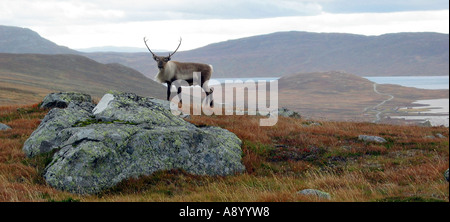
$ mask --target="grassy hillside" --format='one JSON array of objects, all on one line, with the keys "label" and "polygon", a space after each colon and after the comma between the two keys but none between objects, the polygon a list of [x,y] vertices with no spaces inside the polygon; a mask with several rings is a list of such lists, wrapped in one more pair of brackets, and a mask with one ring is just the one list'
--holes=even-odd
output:
[{"label": "grassy hillside", "polygon": [[[348,34],[327,33],[289,32],[280,32],[271,34],[256,36],[217,43],[189,51],[181,51],[174,55],[173,60],[180,61],[191,61],[207,63],[214,65],[214,77],[218,78],[239,77],[257,77],[282,76],[298,72],[321,72],[335,70],[365,76],[449,75],[449,35],[434,33],[405,33],[389,34],[378,36],[368,36]],[[93,53],[84,55],[103,63],[117,62],[133,68],[152,78],[157,72],[157,68],[149,53]]]},{"label": "grassy hillside", "polygon": [[[385,100],[390,96],[377,94],[374,90],[374,83],[364,78],[351,74],[339,72],[317,72],[315,73],[302,73],[286,76],[279,79],[279,102],[280,106],[284,106],[297,111],[306,116],[314,118],[321,118],[334,120],[373,121],[375,115],[368,110]],[[383,94],[389,94],[395,98],[387,102],[382,106],[383,110],[394,112],[396,107],[404,107],[409,105],[416,100],[429,99],[449,98],[449,90],[429,90],[385,84],[381,85],[377,84],[377,91]]]},{"label": "grassy hillside", "polygon": [[[48,110],[39,109],[36,104],[24,106],[0,106],[0,121],[13,129],[0,131],[0,201],[102,201],[120,202],[127,201],[249,201],[274,202],[281,201],[344,202],[441,201],[448,202],[449,192],[449,184],[442,175],[449,165],[449,128],[439,127],[398,126],[366,123],[316,121],[313,125],[311,120],[285,118],[281,117],[274,127],[259,127],[259,116],[194,116],[188,121],[198,125],[209,125],[222,127],[236,134],[243,142],[242,148],[243,152],[242,161],[247,169],[243,174],[225,177],[195,176],[179,170],[157,172],[151,175],[124,181],[115,187],[100,194],[81,196],[55,190],[46,184],[41,175],[49,159],[49,155],[42,155],[28,160],[22,150],[23,143],[37,127]],[[318,189],[331,194],[331,200],[295,194],[300,190],[309,188]],[[382,144],[364,142],[357,139],[360,134],[383,136],[389,142]],[[447,138],[432,137],[439,133]]]},{"label": "grassy hillside", "polygon": [[119,64],[102,64],[82,56],[74,55],[53,55],[31,54],[4,54],[0,53],[0,105],[11,104],[26,104],[38,102],[46,95],[51,92],[68,91],[74,91],[87,93],[97,98],[101,98],[106,91],[111,90],[127,91],[136,93],[140,95],[160,98],[164,97],[166,90],[164,86],[147,78],[140,73],[132,69]]}]

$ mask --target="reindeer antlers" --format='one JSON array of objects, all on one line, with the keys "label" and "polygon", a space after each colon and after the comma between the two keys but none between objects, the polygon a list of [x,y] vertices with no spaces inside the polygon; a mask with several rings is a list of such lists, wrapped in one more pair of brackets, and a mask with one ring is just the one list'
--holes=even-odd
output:
[{"label": "reindeer antlers", "polygon": [[155,57],[156,55],[152,52],[147,44],[147,41],[145,36],[144,39],[143,39],[146,46],[150,53]]},{"label": "reindeer antlers", "polygon": [[182,40],[181,36],[179,42],[180,42],[177,48],[173,53],[169,53],[169,57],[170,57],[176,53],[180,46],[182,41]]},{"label": "reindeer antlers", "polygon": [[[182,40],[182,39],[180,36],[179,44],[175,51],[173,53],[169,53],[169,57],[168,55],[169,58],[175,54],[179,48],[181,44]],[[147,46],[147,41],[145,36],[144,39],[143,39],[146,46],[150,53],[154,56],[156,56],[150,49],[148,45]]]}]

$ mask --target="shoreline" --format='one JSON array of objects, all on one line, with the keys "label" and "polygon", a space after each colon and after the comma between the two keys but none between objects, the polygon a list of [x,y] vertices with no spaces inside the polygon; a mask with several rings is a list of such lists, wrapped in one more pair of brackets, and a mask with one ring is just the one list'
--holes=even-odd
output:
[{"label": "shoreline", "polygon": [[403,119],[407,121],[419,121],[423,123],[429,122],[431,126],[442,126],[449,127],[449,98],[443,98],[439,99],[419,100],[412,103],[413,105],[416,104],[419,106],[411,106],[398,108],[400,112],[401,111],[408,115],[390,116],[390,118],[395,119]]}]

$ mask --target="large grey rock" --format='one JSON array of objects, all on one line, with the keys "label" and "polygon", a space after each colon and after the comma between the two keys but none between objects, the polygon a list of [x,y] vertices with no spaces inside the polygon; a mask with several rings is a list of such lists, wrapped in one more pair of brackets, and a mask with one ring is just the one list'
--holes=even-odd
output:
[{"label": "large grey rock", "polygon": [[384,138],[376,136],[360,135],[358,136],[358,140],[361,140],[367,142],[372,142],[383,143],[387,142]]},{"label": "large grey rock", "polygon": [[107,122],[117,120],[138,124],[146,123],[144,124],[163,126],[170,126],[187,124],[187,122],[180,118],[173,115],[168,105],[165,104],[158,99],[137,96],[136,94],[130,93],[112,92],[116,94],[114,95],[110,93],[104,95],[97,106],[93,110],[94,118]]},{"label": "large grey rock", "polygon": [[[32,154],[47,152],[51,149],[58,149],[49,165],[45,169],[44,178],[50,186],[63,190],[75,193],[86,194],[96,193],[113,186],[126,178],[148,175],[160,170],[181,169],[193,174],[202,175],[230,175],[244,171],[244,167],[241,163],[241,141],[237,136],[227,130],[216,127],[197,127],[172,114],[164,102],[155,99],[142,97],[128,93],[113,92],[104,96],[97,106],[90,113],[76,105],[63,109],[54,109],[50,111],[47,122],[53,120],[49,126],[40,126],[41,131],[30,137],[28,146],[34,147]],[[71,116],[72,122],[62,127],[59,120]],[[37,139],[44,136],[45,128],[52,139]],[[74,113],[78,113],[76,117],[72,117]],[[58,112],[56,117],[52,112]],[[49,124],[43,121],[42,125]],[[72,109],[78,107],[77,111]]]},{"label": "large grey rock", "polygon": [[7,125],[2,123],[0,123],[0,124],[0,130],[7,130],[12,128]]},{"label": "large grey rock", "polygon": [[61,142],[66,138],[60,136],[60,132],[64,129],[70,128],[77,123],[90,120],[91,119],[91,113],[83,108],[92,107],[94,105],[85,104],[81,105],[70,103],[68,107],[64,109],[56,108],[50,110],[48,114],[43,119],[38,127],[25,142],[23,148],[22,148],[24,152],[28,157],[32,157],[39,154],[48,152],[60,147]]},{"label": "large grey rock", "polygon": [[44,177],[48,184],[56,188],[76,193],[95,193],[113,186],[124,179],[144,175],[148,175],[156,171],[181,168],[190,173],[198,175],[228,175],[241,172],[245,169],[240,162],[241,151],[240,146],[241,142],[236,136],[225,130],[216,127],[200,128],[191,125],[163,127],[156,127],[149,130],[138,126],[118,124],[94,124],[86,127],[69,129],[61,133],[73,136],[64,142],[61,150],[56,154],[46,170]]},{"label": "large grey rock", "polygon": [[52,93],[46,96],[43,101],[41,105],[41,108],[65,108],[70,104],[68,103],[73,102],[77,104],[80,104],[84,102],[91,103],[92,101],[91,97],[90,95],[76,92],[61,92],[57,93]]}]

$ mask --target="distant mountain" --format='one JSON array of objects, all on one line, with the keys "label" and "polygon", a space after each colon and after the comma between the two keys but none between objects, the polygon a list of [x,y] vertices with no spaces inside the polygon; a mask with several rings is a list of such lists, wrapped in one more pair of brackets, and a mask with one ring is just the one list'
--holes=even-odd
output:
[{"label": "distant mountain", "polygon": [[0,53],[0,105],[13,104],[27,104],[41,101],[44,96],[50,92],[69,91],[74,91],[87,93],[99,99],[109,90],[116,90],[136,93],[143,96],[148,96],[165,99],[166,87],[147,78],[135,70],[119,64],[102,64],[88,58],[77,55],[53,55],[31,54],[8,54]]},{"label": "distant mountain", "polygon": [[[172,59],[176,61],[186,61],[208,63],[214,66],[214,78],[233,77],[267,77],[282,76],[300,72],[315,72],[338,71],[352,73],[362,76],[449,75],[449,35],[436,33],[401,33],[372,36],[332,33],[281,32],[238,39],[213,44],[193,50],[177,52]],[[80,54],[102,63],[119,63],[134,69],[153,79],[158,70],[149,52],[126,53],[122,52],[103,52],[83,53],[57,45],[41,37],[36,33],[28,29],[14,27],[0,26],[0,53]],[[114,49],[96,49],[101,51]]]},{"label": "distant mountain", "polygon": [[[95,47],[79,49],[76,49],[77,51],[90,53],[93,52],[123,52],[128,53],[143,52],[147,52],[149,51],[145,48],[129,47],[125,47],[107,46],[104,46],[100,47]],[[158,51],[163,51],[165,50],[160,50]],[[156,50],[154,51],[157,52],[158,50]]]},{"label": "distant mountain", "polygon": [[42,37],[37,33],[29,29],[25,28],[14,27],[8,26],[4,26],[0,25],[0,53],[27,53],[50,54],[79,54],[79,52],[68,48],[69,47],[60,46]]},{"label": "distant mountain", "polygon": [[[445,75],[449,75],[449,35],[436,33],[407,33],[389,34],[378,36],[367,36],[350,34],[295,32],[280,32],[271,34],[226,41],[209,45],[195,50],[177,52],[172,59],[178,61],[191,61],[207,63],[214,66],[214,77],[218,78],[229,77],[263,77],[282,76],[299,72],[319,72],[336,70],[337,71],[352,73],[362,76]],[[152,78],[157,72],[157,68],[149,53],[122,54],[118,53],[96,53],[85,55],[100,62],[117,62],[133,68]]]}]

